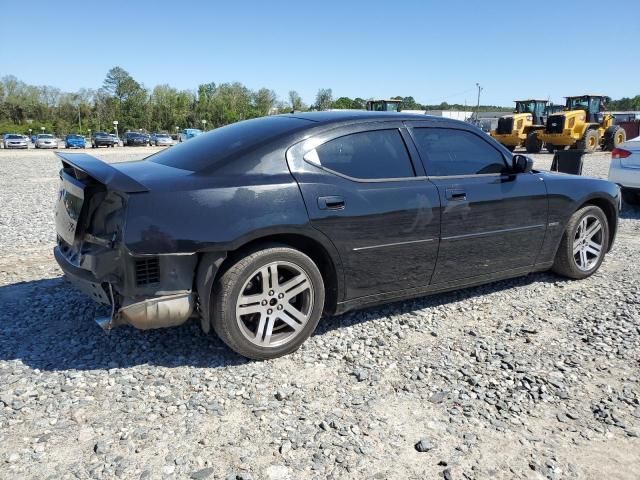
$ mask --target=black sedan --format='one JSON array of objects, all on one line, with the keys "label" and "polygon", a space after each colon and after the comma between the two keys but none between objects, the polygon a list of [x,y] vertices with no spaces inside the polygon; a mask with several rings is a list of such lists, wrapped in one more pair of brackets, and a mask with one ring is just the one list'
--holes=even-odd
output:
[{"label": "black sedan", "polygon": [[603,180],[532,170],[532,159],[515,155],[471,125],[453,120],[396,113],[352,112],[317,112],[258,118],[217,129],[140,161],[109,165],[85,154],[58,153],[62,159],[61,186],[56,216],[58,244],[54,255],[67,277],[96,300],[111,306],[112,315],[97,320],[106,329],[125,323],[143,329],[172,326],[197,316],[206,332],[213,330],[234,350],[253,359],[273,358],[294,351],[314,330],[322,314],[332,315],[360,307],[466,287],[550,269],[563,276],[579,280],[594,274],[612,246],[617,229],[620,194],[618,186]]}]

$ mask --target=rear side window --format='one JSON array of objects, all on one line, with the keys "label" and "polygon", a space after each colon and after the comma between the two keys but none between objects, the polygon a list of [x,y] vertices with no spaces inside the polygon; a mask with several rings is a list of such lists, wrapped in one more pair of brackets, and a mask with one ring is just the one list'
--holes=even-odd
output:
[{"label": "rear side window", "polygon": [[461,130],[442,128],[414,128],[413,134],[422,157],[427,161],[425,167],[429,176],[454,176],[461,175],[494,174],[504,172],[506,165],[504,159],[499,151],[473,133]]},{"label": "rear side window", "polygon": [[317,163],[326,168],[341,174],[358,179],[377,179],[414,177],[413,167],[405,145],[400,133],[396,128],[391,130],[378,130],[351,134],[331,140],[317,147],[314,152],[306,153],[305,158],[313,157],[313,163]]}]

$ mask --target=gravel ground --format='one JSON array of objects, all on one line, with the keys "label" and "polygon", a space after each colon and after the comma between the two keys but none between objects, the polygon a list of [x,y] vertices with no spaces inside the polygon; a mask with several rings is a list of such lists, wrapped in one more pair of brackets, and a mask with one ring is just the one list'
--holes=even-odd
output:
[{"label": "gravel ground", "polygon": [[[0,443],[0,478],[53,478],[388,479],[550,479],[597,478],[636,479],[640,477],[640,269],[638,260],[640,210],[624,207],[617,243],[598,273],[584,281],[567,281],[545,273],[324,319],[315,335],[295,354],[274,361],[252,362],[236,356],[216,338],[203,336],[195,322],[167,330],[143,332],[121,327],[107,336],[92,322],[96,306],[64,282],[50,252],[54,241],[53,209],[59,163],[52,152],[1,150],[0,155]],[[91,152],[109,162],[141,158],[156,148],[123,148]],[[593,154],[586,159],[585,174],[607,177],[608,154]],[[536,168],[549,168],[551,155],[536,155]]]}]

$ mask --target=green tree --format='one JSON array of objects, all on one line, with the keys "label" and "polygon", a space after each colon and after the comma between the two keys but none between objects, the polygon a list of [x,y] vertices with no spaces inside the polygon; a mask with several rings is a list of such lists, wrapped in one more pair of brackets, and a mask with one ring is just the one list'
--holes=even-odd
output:
[{"label": "green tree", "polygon": [[265,116],[269,114],[271,110],[275,105],[277,98],[277,96],[275,92],[266,88],[261,88],[255,93],[254,98],[254,104],[256,112],[256,116]]},{"label": "green tree", "polygon": [[332,89],[328,88],[329,89],[320,88],[318,91],[316,96],[315,107],[318,110],[327,110],[332,107],[333,100],[332,93]]},{"label": "green tree", "polygon": [[306,109],[301,97],[300,96],[297,91],[293,90],[292,90],[288,92],[289,102],[290,107],[291,105],[291,110],[297,111],[301,111]]}]

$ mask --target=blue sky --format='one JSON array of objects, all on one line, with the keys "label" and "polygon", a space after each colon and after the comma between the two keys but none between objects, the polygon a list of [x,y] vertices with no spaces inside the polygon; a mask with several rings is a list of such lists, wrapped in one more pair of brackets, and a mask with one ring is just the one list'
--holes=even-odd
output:
[{"label": "blue sky", "polygon": [[297,90],[308,104],[313,101],[318,88],[332,88],[334,97],[380,97],[413,95],[421,103],[476,103],[476,81],[483,85],[482,104],[510,105],[516,97],[543,97],[559,103],[565,95],[597,91],[615,98],[640,94],[640,0],[619,0],[611,4],[589,0],[540,2],[436,0],[392,2],[360,1],[249,1],[223,2],[190,0],[169,2],[138,0],[130,6],[123,2],[31,1],[11,9],[11,16],[24,15],[21,22],[2,22],[0,29],[0,76],[11,74],[29,83],[53,85],[64,90],[100,87],[108,69],[119,64],[147,87],[166,83],[181,89],[195,89],[199,83],[239,81],[251,88],[269,87],[284,99],[291,88]]}]

